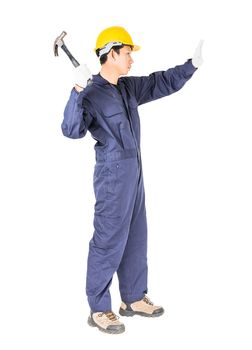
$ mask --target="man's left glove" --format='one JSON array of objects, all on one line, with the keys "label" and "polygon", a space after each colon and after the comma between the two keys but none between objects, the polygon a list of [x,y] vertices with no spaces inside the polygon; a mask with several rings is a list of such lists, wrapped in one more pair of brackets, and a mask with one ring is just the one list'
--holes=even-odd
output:
[{"label": "man's left glove", "polygon": [[81,64],[75,68],[74,75],[74,83],[80,87],[84,89],[87,85],[89,80],[93,79],[92,78],[92,75],[89,69],[86,64]]},{"label": "man's left glove", "polygon": [[194,55],[192,59],[192,63],[195,68],[198,68],[203,62],[202,54],[202,50],[203,40],[200,40],[200,41],[195,51]]}]

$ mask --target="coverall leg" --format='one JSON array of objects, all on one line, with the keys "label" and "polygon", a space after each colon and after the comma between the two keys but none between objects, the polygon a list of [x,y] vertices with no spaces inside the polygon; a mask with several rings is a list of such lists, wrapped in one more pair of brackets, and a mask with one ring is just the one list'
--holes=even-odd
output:
[{"label": "coverall leg", "polygon": [[111,284],[114,273],[118,271],[119,280],[122,296],[126,298],[125,301],[141,299],[147,288],[146,238],[147,234],[143,182],[138,157],[127,159],[121,159],[117,161],[107,162],[97,162],[94,174],[94,187],[96,198],[94,225],[95,230],[89,245],[88,263],[86,288],[90,307],[93,312],[103,311],[104,312],[112,309],[109,288]]},{"label": "coverall leg", "polygon": [[122,259],[117,273],[118,275],[121,298],[124,302],[129,303],[142,299],[147,292],[147,274],[148,270],[147,265],[147,226],[145,202],[145,194],[142,174],[139,180],[137,191],[129,232],[128,238]]}]

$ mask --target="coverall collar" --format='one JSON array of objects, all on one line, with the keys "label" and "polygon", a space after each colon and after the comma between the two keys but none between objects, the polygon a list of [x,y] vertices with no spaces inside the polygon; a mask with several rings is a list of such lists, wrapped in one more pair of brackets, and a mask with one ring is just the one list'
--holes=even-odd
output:
[{"label": "coverall collar", "polygon": [[[106,85],[115,86],[115,84],[113,84],[108,81],[101,76],[99,72],[97,75],[93,75],[92,80],[95,83],[99,85]],[[120,77],[118,80],[117,86],[121,85],[120,84]]]}]

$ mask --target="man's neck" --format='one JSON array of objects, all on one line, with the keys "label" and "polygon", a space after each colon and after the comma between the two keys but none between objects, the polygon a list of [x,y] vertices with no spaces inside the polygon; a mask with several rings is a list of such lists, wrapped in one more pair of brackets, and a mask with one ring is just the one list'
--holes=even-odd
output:
[{"label": "man's neck", "polygon": [[118,79],[119,78],[118,74],[113,71],[112,72],[109,68],[108,70],[107,68],[102,66],[101,68],[100,75],[106,80],[110,83],[116,85],[117,85]]}]

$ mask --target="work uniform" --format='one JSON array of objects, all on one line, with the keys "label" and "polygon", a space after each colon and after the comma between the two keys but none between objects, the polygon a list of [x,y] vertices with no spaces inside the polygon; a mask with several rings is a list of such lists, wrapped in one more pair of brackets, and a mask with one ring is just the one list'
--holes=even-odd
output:
[{"label": "work uniform", "polygon": [[94,75],[91,83],[79,94],[73,89],[65,109],[62,130],[64,135],[71,138],[83,138],[88,130],[96,141],[95,147],[96,159],[93,182],[96,201],[94,217],[94,233],[89,245],[89,249],[86,288],[89,304],[92,312],[107,311],[112,309],[109,289],[114,272],[117,272],[121,297],[124,302],[129,303],[142,299],[147,292],[147,229],[144,186],[141,161],[140,144],[140,122],[137,108],[140,105],[171,94],[179,90],[191,77],[196,70],[189,59],[185,64],[164,71],[156,72],[144,77],[120,77],[117,85],[113,85],[99,75]]}]

